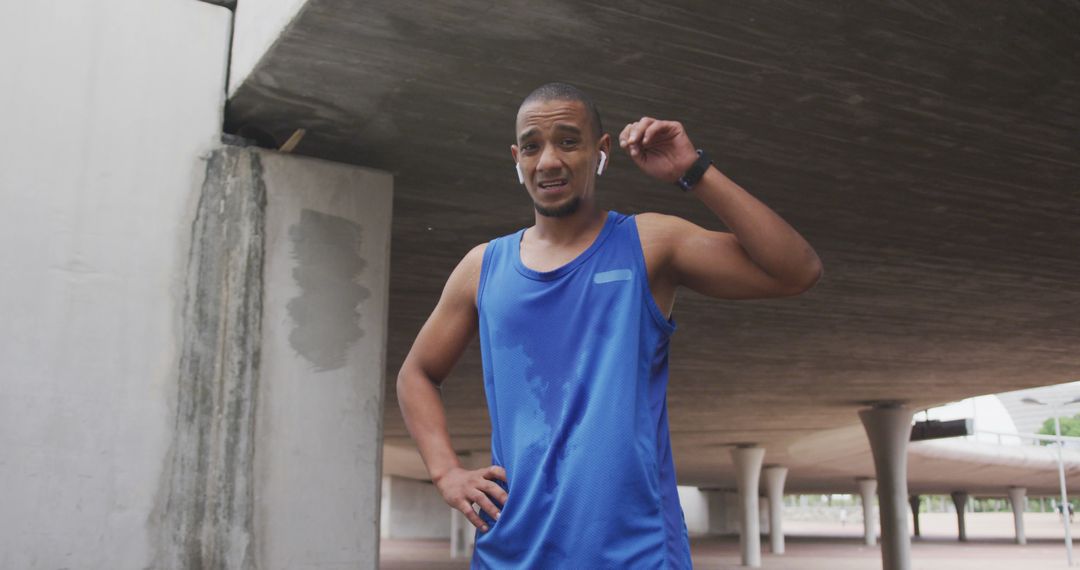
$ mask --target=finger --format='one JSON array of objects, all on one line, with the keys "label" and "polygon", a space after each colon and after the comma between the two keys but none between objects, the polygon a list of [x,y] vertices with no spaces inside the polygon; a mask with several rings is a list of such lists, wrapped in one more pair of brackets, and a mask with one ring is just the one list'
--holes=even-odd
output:
[{"label": "finger", "polygon": [[466,500],[462,500],[457,505],[457,510],[463,513],[467,520],[477,528],[484,532],[488,530],[486,523],[481,519],[473,509],[472,504]]},{"label": "finger", "polygon": [[628,141],[629,144],[636,144],[641,142],[641,135],[649,126],[655,122],[655,119],[648,117],[643,117],[638,121],[637,121],[629,136]]},{"label": "finger", "polygon": [[484,478],[491,479],[499,479],[505,482],[508,482],[506,473],[505,469],[501,466],[493,465],[488,468]]},{"label": "finger", "polygon": [[471,495],[472,500],[485,512],[492,518],[497,520],[499,517],[500,510],[490,499],[486,494],[479,490],[475,490]]},{"label": "finger", "polygon": [[628,123],[620,133],[619,137],[619,141],[620,147],[625,148],[627,147],[629,135],[633,128],[636,123]]},{"label": "finger", "polygon": [[641,145],[648,145],[651,141],[660,140],[671,134],[674,130],[676,123],[671,121],[654,121],[643,131]]},{"label": "finger", "polygon": [[508,493],[500,486],[494,482],[490,482],[485,486],[482,489],[487,495],[496,501],[501,505],[505,505],[506,501],[508,497]]}]

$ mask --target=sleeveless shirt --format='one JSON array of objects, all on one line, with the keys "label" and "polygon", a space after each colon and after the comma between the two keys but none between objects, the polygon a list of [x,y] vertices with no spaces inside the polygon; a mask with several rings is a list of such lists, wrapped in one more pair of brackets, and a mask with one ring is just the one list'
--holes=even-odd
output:
[{"label": "sleeveless shirt", "polygon": [[485,391],[492,427],[492,462],[506,469],[508,498],[497,522],[480,511],[490,531],[476,534],[472,569],[534,568],[539,569],[682,569],[691,567],[688,536],[677,494],[666,409],[669,339],[676,326],[662,315],[651,294],[635,218],[611,211],[595,241],[575,259],[553,271],[539,272],[524,266],[519,255],[523,230],[491,241],[484,252],[477,301]]}]

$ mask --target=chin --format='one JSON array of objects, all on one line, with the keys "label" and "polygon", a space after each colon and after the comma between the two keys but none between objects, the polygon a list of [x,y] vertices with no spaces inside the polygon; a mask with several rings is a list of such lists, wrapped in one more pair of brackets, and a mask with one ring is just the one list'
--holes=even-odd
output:
[{"label": "chin", "polygon": [[582,199],[578,196],[576,196],[563,203],[549,206],[540,204],[534,201],[534,210],[542,216],[553,218],[560,218],[570,216],[580,209]]}]

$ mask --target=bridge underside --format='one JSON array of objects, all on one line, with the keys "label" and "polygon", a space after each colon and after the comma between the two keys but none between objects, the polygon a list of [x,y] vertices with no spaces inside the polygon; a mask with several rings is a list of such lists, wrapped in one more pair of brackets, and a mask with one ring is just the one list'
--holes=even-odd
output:
[{"label": "bridge underside", "polygon": [[[696,143],[715,156],[721,169],[778,211],[808,238],[824,260],[827,275],[815,289],[800,298],[750,302],[714,301],[687,291],[678,295],[668,403],[679,482],[712,487],[733,486],[728,446],[751,442],[767,447],[766,462],[790,466],[789,488],[850,488],[853,476],[873,474],[862,434],[847,441],[849,456],[826,465],[805,453],[808,437],[859,424],[855,412],[869,401],[896,401],[917,409],[970,396],[1075,380],[1080,370],[1080,259],[1080,192],[1076,178],[1080,151],[1080,2],[1019,3],[1002,0],[952,3],[838,2],[715,3],[702,0],[506,3],[309,0],[246,76],[234,79],[226,117],[231,130],[264,131],[280,144],[300,127],[307,130],[295,153],[389,170],[395,175],[388,371],[392,379],[450,270],[470,247],[531,223],[531,206],[515,181],[509,151],[517,102],[535,86],[556,79],[578,84],[596,98],[609,133],[643,114],[682,120]],[[660,211],[723,229],[701,203],[637,174],[629,160],[618,153],[598,188],[603,206],[627,212]],[[486,449],[490,435],[476,346],[471,348],[443,389],[450,428],[460,451]],[[411,449],[392,388],[386,391],[385,443]],[[410,459],[386,465],[407,472]]]}]

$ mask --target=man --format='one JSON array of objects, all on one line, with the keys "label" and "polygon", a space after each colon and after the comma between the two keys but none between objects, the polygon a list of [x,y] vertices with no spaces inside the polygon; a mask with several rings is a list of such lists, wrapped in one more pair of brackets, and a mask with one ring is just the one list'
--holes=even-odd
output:
[{"label": "man", "polygon": [[[623,128],[618,143],[642,172],[662,182],[679,184],[706,204],[734,233],[712,232],[677,217],[655,214],[628,216],[599,209],[594,188],[611,155],[611,137],[603,132],[598,112],[586,94],[566,84],[548,84],[531,93],[519,107],[512,153],[521,183],[534,203],[535,225],[472,249],[451,274],[436,308],[420,331],[398,377],[397,390],[405,421],[442,496],[479,528],[472,568],[689,568],[691,564],[686,528],[678,501],[666,411],[668,340],[675,327],[669,316],[680,285],[719,299],[744,299],[795,295],[811,287],[822,273],[821,263],[808,243],[772,211],[718,171],[694,147],[680,123],[644,118]],[[492,466],[469,471],[460,467],[447,430],[439,387],[475,334],[480,333],[485,389],[492,426]]]}]

